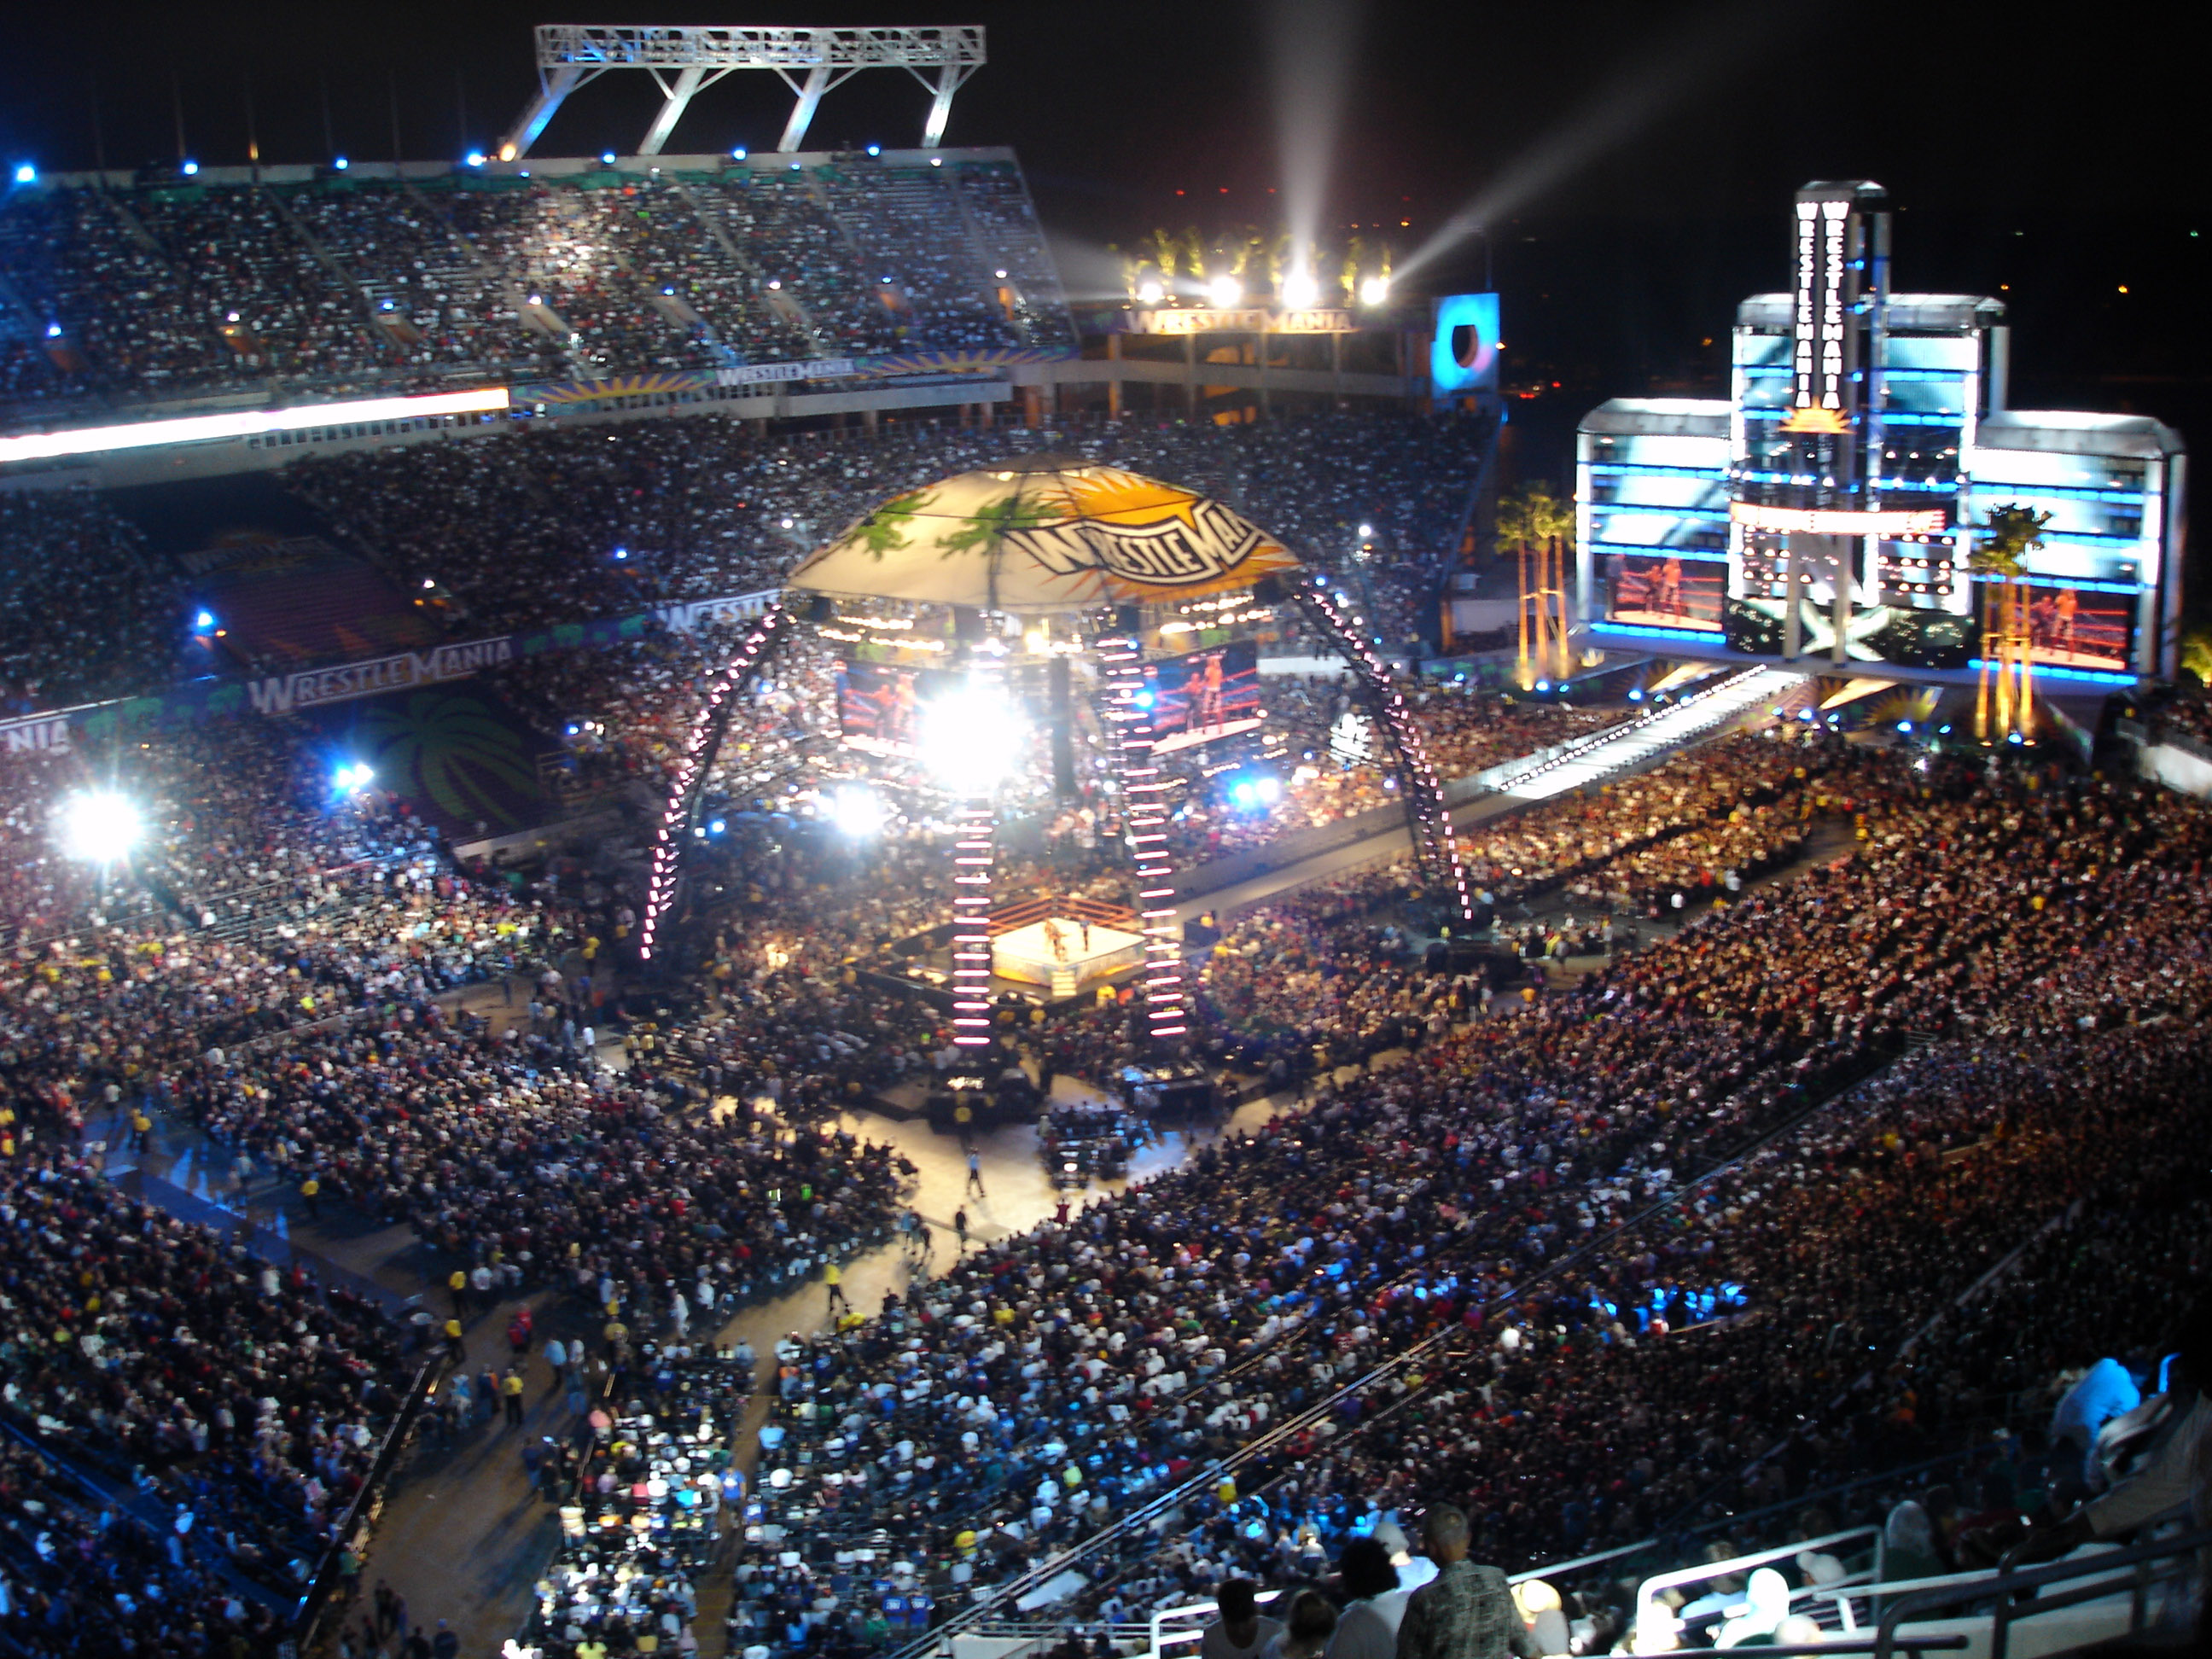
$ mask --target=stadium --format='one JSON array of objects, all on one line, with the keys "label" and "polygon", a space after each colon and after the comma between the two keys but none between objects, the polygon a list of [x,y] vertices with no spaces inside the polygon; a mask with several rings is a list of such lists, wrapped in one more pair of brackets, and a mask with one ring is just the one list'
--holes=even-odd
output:
[{"label": "stadium", "polygon": [[[1708,307],[1708,376],[1571,391],[1500,337],[1552,295],[1490,263],[1508,214],[1322,226],[1291,161],[1278,216],[1087,246],[1030,148],[947,143],[1018,20],[984,27],[538,27],[532,96],[454,156],[387,158],[191,155],[125,168],[12,161],[0,208],[0,1659],[1477,1659],[1764,1647],[1800,1654],[2190,1652],[2203,1626],[2212,896],[2212,708],[2188,613],[2185,416],[2015,403],[2012,293],[1921,292],[1956,267],[1899,181],[1819,180],[1758,200],[1760,289]],[[823,145],[823,102],[860,71],[922,85],[919,144]],[[775,147],[685,149],[740,70],[787,89]],[[653,91],[620,147],[556,155],[611,77]],[[1356,7],[1280,8],[1278,69]]]}]

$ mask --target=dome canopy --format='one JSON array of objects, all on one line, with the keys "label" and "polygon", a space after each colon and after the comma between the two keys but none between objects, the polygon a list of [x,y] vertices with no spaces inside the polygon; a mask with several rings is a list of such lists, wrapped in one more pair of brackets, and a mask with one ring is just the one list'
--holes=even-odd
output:
[{"label": "dome canopy", "polygon": [[1120,468],[1062,455],[1040,454],[956,477],[885,501],[800,564],[789,580],[792,587],[835,595],[890,599],[1032,614],[1079,610],[1103,605],[1180,599],[1247,587],[1267,573],[1297,567],[1299,561],[1273,538],[1219,502]]}]

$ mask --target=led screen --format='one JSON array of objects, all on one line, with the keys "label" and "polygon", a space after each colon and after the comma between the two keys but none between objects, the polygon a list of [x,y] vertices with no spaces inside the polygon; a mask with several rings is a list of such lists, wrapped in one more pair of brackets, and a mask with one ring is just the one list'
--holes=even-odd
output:
[{"label": "led screen", "polygon": [[1611,550],[1604,559],[1608,586],[1608,617],[1613,621],[1635,625],[1701,630],[1721,633],[1727,577],[1727,565],[1717,561],[1686,559],[1661,550],[1649,555]]},{"label": "led screen", "polygon": [[1431,349],[1432,392],[1437,398],[1497,389],[1498,374],[1499,298],[1493,293],[1447,295],[1436,301],[1436,322]]},{"label": "led screen", "polygon": [[939,672],[861,662],[847,662],[837,674],[836,689],[842,739],[848,746],[876,755],[911,758],[918,752],[921,704],[932,697],[948,677]]},{"label": "led screen", "polygon": [[1261,717],[1255,645],[1248,641],[1229,643],[1148,665],[1146,677],[1154,703],[1151,712],[1156,751],[1165,752],[1259,727]]}]

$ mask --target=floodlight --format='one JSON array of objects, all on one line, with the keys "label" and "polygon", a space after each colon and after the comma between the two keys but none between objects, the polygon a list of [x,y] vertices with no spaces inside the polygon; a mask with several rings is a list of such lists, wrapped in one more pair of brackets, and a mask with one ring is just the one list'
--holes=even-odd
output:
[{"label": "floodlight", "polygon": [[516,160],[519,153],[516,144],[510,142],[502,144],[498,153],[498,159],[503,162],[511,162]]},{"label": "floodlight", "polygon": [[375,776],[374,769],[365,762],[358,763],[342,763],[335,770],[333,779],[336,787],[343,793],[353,793],[366,788],[374,782]]},{"label": "floodlight", "polygon": [[837,789],[830,798],[828,816],[835,827],[842,833],[854,839],[864,839],[877,833],[882,827],[885,817],[883,803],[873,791],[855,785]]},{"label": "floodlight", "polygon": [[1155,281],[1147,280],[1139,284],[1137,296],[1141,303],[1151,305],[1158,304],[1164,297],[1164,289],[1162,284]]},{"label": "floodlight", "polygon": [[58,322],[50,322],[46,331],[47,338],[58,338],[61,337],[64,331],[61,325]]},{"label": "floodlight", "polygon": [[866,147],[866,154],[872,157],[878,156],[882,154],[880,145],[872,143]]},{"label": "floodlight", "polygon": [[202,608],[196,612],[193,621],[195,630],[204,632],[216,626],[216,617],[210,611]]},{"label": "floodlight", "polygon": [[1371,538],[1375,533],[1374,528],[1370,523],[1362,522],[1358,527],[1358,535],[1360,539],[1364,540]]},{"label": "floodlight", "polygon": [[1218,308],[1226,309],[1237,307],[1243,297],[1243,285],[1234,276],[1224,276],[1214,279],[1207,285],[1206,293],[1212,304]]},{"label": "floodlight", "polygon": [[733,149],[731,154],[733,160],[742,161],[747,159],[748,152],[744,147],[740,146]]},{"label": "floodlight", "polygon": [[144,826],[137,805],[112,791],[94,791],[72,795],[64,802],[59,817],[59,841],[67,857],[104,866],[125,858],[143,837]]},{"label": "floodlight", "polygon": [[17,164],[14,171],[14,181],[19,185],[30,185],[37,182],[38,173],[35,165],[27,162]]},{"label": "floodlight", "polygon": [[466,164],[471,167],[480,167],[485,165],[487,158],[483,151],[470,151],[465,158]]},{"label": "floodlight", "polygon": [[948,788],[963,795],[986,794],[1013,769],[1022,726],[1006,703],[970,684],[922,705],[919,753],[924,767]]},{"label": "floodlight", "polygon": [[1281,287],[1281,300],[1287,306],[1300,309],[1317,305],[1320,295],[1319,285],[1310,272],[1302,269],[1291,271],[1285,278]]},{"label": "floodlight", "polygon": [[600,160],[605,166],[613,166],[616,161],[616,155],[612,152],[603,152]]},{"label": "floodlight", "polygon": [[200,169],[198,163],[195,161],[187,160],[181,164],[180,171],[185,177],[196,176]]},{"label": "floodlight", "polygon": [[334,159],[333,165],[334,170],[343,172],[348,170],[349,167],[349,161],[347,157],[341,155]]},{"label": "floodlight", "polygon": [[1391,286],[1389,278],[1378,276],[1364,279],[1359,285],[1358,295],[1362,304],[1371,307],[1378,307],[1386,303],[1390,296]]}]

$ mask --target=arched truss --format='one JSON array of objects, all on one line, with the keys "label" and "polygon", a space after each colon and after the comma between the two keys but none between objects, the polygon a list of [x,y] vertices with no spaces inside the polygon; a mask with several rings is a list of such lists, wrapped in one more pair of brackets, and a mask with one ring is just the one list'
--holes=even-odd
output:
[{"label": "arched truss", "polygon": [[[1136,701],[1143,662],[1136,639],[1113,634],[1094,642],[1106,686],[1117,775],[1128,805],[1130,845],[1137,873],[1146,945],[1146,999],[1153,1036],[1165,1040],[1188,1031],[1180,949],[1175,935],[1172,873],[1166,842],[1163,784],[1152,753],[1152,733]],[[1349,625],[1322,578],[1274,585],[1344,656],[1389,756],[1418,866],[1426,881],[1443,889],[1462,921],[1473,917],[1473,897],[1453,837],[1442,786],[1401,695],[1368,643]],[[769,606],[726,663],[710,678],[657,828],[640,945],[641,960],[652,960],[662,923],[675,902],[684,854],[694,835],[704,787],[735,708],[797,624],[796,614],[780,599]],[[995,852],[988,802],[969,800],[961,806],[962,842],[955,853],[963,881],[963,933],[956,948],[985,965],[963,977],[988,981],[988,919]],[[988,1024],[988,1005],[958,1011],[979,1025]],[[972,1002],[985,994],[979,987],[957,988]],[[981,1032],[963,1030],[961,1036],[983,1042]]]},{"label": "arched truss", "polygon": [[703,703],[695,720],[683,758],[672,780],[654,842],[652,871],[641,928],[640,960],[650,961],[654,954],[659,927],[675,898],[684,855],[695,828],[703,789],[734,710],[745,690],[757,679],[794,625],[794,615],[781,599],[770,603],[728,661],[707,682]]},{"label": "arched truss", "polygon": [[1347,622],[1322,576],[1307,580],[1288,576],[1279,585],[1315,630],[1333,641],[1350,668],[1377,730],[1389,748],[1391,767],[1401,783],[1400,793],[1416,861],[1426,882],[1443,889],[1461,921],[1473,921],[1474,899],[1452,832],[1441,782],[1403,698],[1367,641]]}]

